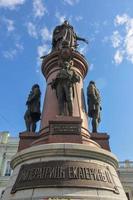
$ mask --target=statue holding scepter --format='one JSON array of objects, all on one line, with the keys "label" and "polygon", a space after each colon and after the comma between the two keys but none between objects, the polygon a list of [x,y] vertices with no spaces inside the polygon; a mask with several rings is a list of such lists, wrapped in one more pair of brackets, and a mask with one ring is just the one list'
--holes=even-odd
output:
[{"label": "statue holding scepter", "polygon": [[73,25],[72,27],[66,19],[61,25],[55,27],[54,32],[53,30],[52,46],[52,50],[60,50],[62,47],[62,43],[63,41],[67,41],[70,48],[74,49],[74,51],[77,47],[78,46],[77,41],[79,40],[84,42],[88,44],[88,41],[87,40],[83,38],[78,36],[75,32],[73,28]]}]

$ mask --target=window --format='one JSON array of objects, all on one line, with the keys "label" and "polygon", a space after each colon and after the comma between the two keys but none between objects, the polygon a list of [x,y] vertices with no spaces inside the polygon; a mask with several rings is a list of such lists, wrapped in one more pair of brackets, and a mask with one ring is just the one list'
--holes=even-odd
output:
[{"label": "window", "polygon": [[12,172],[10,165],[10,161],[7,161],[6,167],[5,176],[10,176],[11,174],[11,170]]}]

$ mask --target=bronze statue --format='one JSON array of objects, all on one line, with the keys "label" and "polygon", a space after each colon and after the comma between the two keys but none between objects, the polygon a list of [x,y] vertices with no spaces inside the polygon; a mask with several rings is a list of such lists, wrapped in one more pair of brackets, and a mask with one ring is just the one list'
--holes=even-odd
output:
[{"label": "bronze statue", "polygon": [[74,98],[74,85],[75,83],[80,81],[80,78],[71,68],[73,64],[71,60],[70,62],[65,61],[61,67],[62,67],[60,71],[57,75],[55,79],[52,81],[51,85],[52,89],[55,89],[56,91],[56,95],[58,100],[59,108],[59,115],[67,115],[71,116],[73,115],[72,98]]},{"label": "bronze statue", "polygon": [[26,127],[27,131],[30,132],[35,132],[36,128],[36,124],[40,119],[41,114],[40,109],[40,98],[41,94],[40,89],[38,84],[34,84],[36,85],[33,85],[30,93],[28,97],[28,99],[26,103],[27,107],[27,109],[24,116]]},{"label": "bronze statue", "polygon": [[56,27],[53,32],[52,45],[52,50],[60,50],[62,47],[62,43],[65,39],[68,43],[70,48],[71,47],[72,49],[76,49],[78,45],[77,42],[77,40],[80,40],[88,44],[88,41],[85,39],[78,36],[77,35],[74,30],[72,26],[69,24],[67,20],[65,20],[62,25],[56,26]]},{"label": "bronze statue", "polygon": [[97,132],[98,125],[100,122],[101,121],[100,116],[100,112],[101,108],[100,103],[100,95],[98,89],[97,89],[94,81],[90,81],[90,82],[87,89],[87,95],[88,111],[88,115],[91,119],[92,117],[92,132]]}]

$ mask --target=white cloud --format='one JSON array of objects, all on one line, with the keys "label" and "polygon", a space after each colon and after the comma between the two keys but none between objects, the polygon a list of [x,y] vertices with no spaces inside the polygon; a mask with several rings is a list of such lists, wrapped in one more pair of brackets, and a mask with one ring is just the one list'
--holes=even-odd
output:
[{"label": "white cloud", "polygon": [[85,43],[84,45],[80,45],[79,49],[78,50],[81,54],[85,55],[87,52],[87,45]]},{"label": "white cloud", "polygon": [[31,23],[33,22],[29,22],[25,25],[27,26],[28,34],[32,37],[36,39],[41,39],[42,42],[45,42],[43,41],[47,42],[51,41],[52,37],[52,31],[51,31],[45,26],[41,28],[42,29],[36,27],[36,24]]},{"label": "white cloud", "polygon": [[76,16],[75,19],[78,23],[80,21],[83,20],[83,16]]},{"label": "white cloud", "polygon": [[127,59],[133,63],[133,35],[131,36],[127,36],[125,40],[125,46],[127,55]]},{"label": "white cloud", "polygon": [[112,36],[111,39],[113,47],[115,48],[119,47],[122,41],[122,37],[118,31],[114,31]]},{"label": "white cloud", "polygon": [[47,27],[45,27],[40,30],[40,34],[43,40],[46,41],[51,41],[52,37],[52,32],[49,31]]},{"label": "white cloud", "polygon": [[55,17],[60,21],[58,22],[63,23],[66,17],[65,15],[61,15],[58,11],[55,13]]},{"label": "white cloud", "polygon": [[11,49],[7,51],[3,51],[3,56],[8,59],[11,59],[12,60],[16,55],[17,54],[17,50],[15,49]]},{"label": "white cloud", "polygon": [[116,25],[121,25],[125,24],[128,20],[128,15],[126,14],[121,15],[123,16],[117,15],[114,21],[115,25],[118,26]]},{"label": "white cloud", "polygon": [[37,58],[37,65],[40,66],[41,62],[40,56],[41,57],[47,55],[49,52],[50,54],[50,46],[46,44],[43,44],[37,47],[37,55],[38,53]]},{"label": "white cloud", "polygon": [[117,49],[116,50],[114,57],[114,60],[116,64],[118,64],[122,63],[123,60],[126,59],[132,63],[133,63],[133,18],[132,18],[126,14],[122,14],[124,15],[117,15],[114,21],[114,23],[116,27],[120,27],[121,29],[114,31],[112,36],[111,39],[113,47]]},{"label": "white cloud", "polygon": [[45,13],[47,13],[47,10],[42,1],[43,0],[33,0],[33,12],[35,17],[37,17],[42,18],[40,17],[44,16]]},{"label": "white cloud", "polygon": [[50,53],[50,49],[49,45],[45,44],[41,45],[37,47],[37,52],[39,57],[43,56],[49,53]]},{"label": "white cloud", "polygon": [[28,22],[27,25],[28,32],[31,37],[32,35],[32,37],[37,39],[38,37],[38,36],[37,32],[36,27],[32,22]]},{"label": "white cloud", "polygon": [[116,64],[118,64],[122,63],[123,59],[123,52],[119,50],[117,50],[114,56],[114,60]]},{"label": "white cloud", "polygon": [[24,48],[23,44],[17,42],[15,46],[16,46],[17,50],[22,51],[24,50]]},{"label": "white cloud", "polygon": [[70,5],[71,6],[72,6],[79,2],[79,0],[64,0],[64,3],[66,3]]},{"label": "white cloud", "polygon": [[15,44],[15,48],[13,50],[13,48],[6,51],[4,51],[2,52],[3,56],[7,59],[9,59],[13,60],[15,56],[19,53],[21,53],[24,49],[23,45],[18,42]]},{"label": "white cloud", "polygon": [[6,8],[13,9],[18,5],[22,4],[26,1],[24,0],[0,0],[0,7]]},{"label": "white cloud", "polygon": [[129,19],[126,24],[126,36],[124,42],[127,55],[127,59],[131,61],[133,64],[133,18],[129,18]]},{"label": "white cloud", "polygon": [[14,21],[10,19],[6,18],[4,18],[3,21],[5,22],[7,29],[8,32],[11,32],[15,30]]}]

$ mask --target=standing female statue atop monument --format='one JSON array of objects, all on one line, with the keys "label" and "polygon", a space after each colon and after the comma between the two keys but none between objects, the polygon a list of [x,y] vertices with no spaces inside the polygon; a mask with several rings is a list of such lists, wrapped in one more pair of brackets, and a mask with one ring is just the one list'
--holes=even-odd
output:
[{"label": "standing female statue atop monument", "polygon": [[62,43],[64,40],[68,42],[70,48],[71,47],[72,49],[76,49],[78,45],[77,42],[77,40],[80,40],[88,44],[88,41],[85,39],[78,36],[77,35],[74,30],[73,27],[73,25],[72,27],[66,19],[61,25],[55,27],[54,32],[53,30],[52,46],[52,50],[60,50],[62,47]]}]

